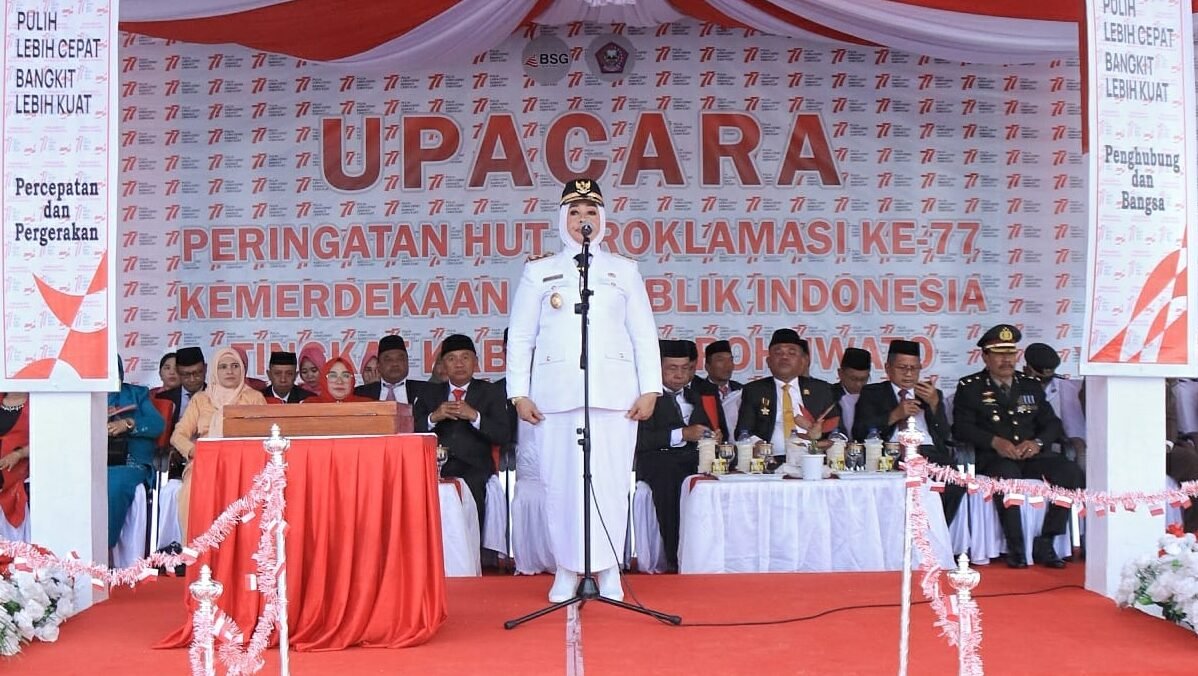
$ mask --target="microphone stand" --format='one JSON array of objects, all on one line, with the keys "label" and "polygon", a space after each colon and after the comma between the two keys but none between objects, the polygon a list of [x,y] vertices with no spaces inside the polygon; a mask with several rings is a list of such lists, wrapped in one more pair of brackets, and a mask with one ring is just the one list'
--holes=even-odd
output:
[{"label": "microphone stand", "polygon": [[582,253],[575,257],[579,273],[580,302],[575,305],[575,313],[580,315],[581,326],[580,367],[583,372],[584,395],[583,400],[583,427],[576,429],[583,455],[583,487],[584,569],[573,597],[504,623],[504,628],[508,630],[559,609],[578,604],[582,607],[591,600],[643,614],[674,625],[681,625],[681,616],[667,614],[645,607],[607,598],[600,595],[595,574],[591,568],[591,477],[591,451],[589,341],[589,300],[593,293],[589,285],[591,229],[588,223],[583,225]]}]

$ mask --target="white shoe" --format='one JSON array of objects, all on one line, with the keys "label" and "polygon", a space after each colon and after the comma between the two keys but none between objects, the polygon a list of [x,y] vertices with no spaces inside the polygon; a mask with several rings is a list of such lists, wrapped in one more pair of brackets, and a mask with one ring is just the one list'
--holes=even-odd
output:
[{"label": "white shoe", "polygon": [[623,601],[624,597],[621,581],[620,571],[618,566],[613,566],[598,573],[598,580],[599,592],[602,597],[617,601]]},{"label": "white shoe", "polygon": [[573,597],[577,587],[579,579],[578,573],[559,567],[556,572],[554,582],[549,592],[548,597],[549,601],[553,603],[558,603],[568,600]]}]

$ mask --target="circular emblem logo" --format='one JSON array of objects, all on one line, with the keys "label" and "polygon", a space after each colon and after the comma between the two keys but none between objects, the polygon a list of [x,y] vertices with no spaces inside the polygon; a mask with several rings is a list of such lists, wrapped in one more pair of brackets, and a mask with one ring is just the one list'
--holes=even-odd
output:
[{"label": "circular emblem logo", "polygon": [[551,84],[555,83],[565,76],[569,70],[571,60],[568,47],[565,42],[555,36],[543,35],[529,42],[524,49],[522,55],[522,66],[525,74],[539,84]]},{"label": "circular emblem logo", "polygon": [[587,50],[587,60],[591,74],[604,81],[611,82],[620,80],[632,73],[636,58],[636,52],[629,40],[621,35],[611,34],[597,36],[590,44]]}]

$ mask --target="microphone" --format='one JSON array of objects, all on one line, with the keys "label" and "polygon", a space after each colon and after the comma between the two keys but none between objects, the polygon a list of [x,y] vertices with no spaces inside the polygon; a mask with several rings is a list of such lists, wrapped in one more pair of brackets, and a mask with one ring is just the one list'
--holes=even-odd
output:
[{"label": "microphone", "polygon": [[585,221],[581,223],[581,234],[585,237],[590,237],[593,233],[594,229],[592,224]]}]

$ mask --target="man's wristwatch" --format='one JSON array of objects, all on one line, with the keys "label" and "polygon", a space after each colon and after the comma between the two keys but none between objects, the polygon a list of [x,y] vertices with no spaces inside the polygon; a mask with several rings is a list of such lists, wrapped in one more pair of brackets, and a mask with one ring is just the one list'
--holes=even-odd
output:
[{"label": "man's wristwatch", "polygon": [[509,403],[514,406],[521,400],[528,399],[524,396],[515,396],[510,398],[509,399]]}]

